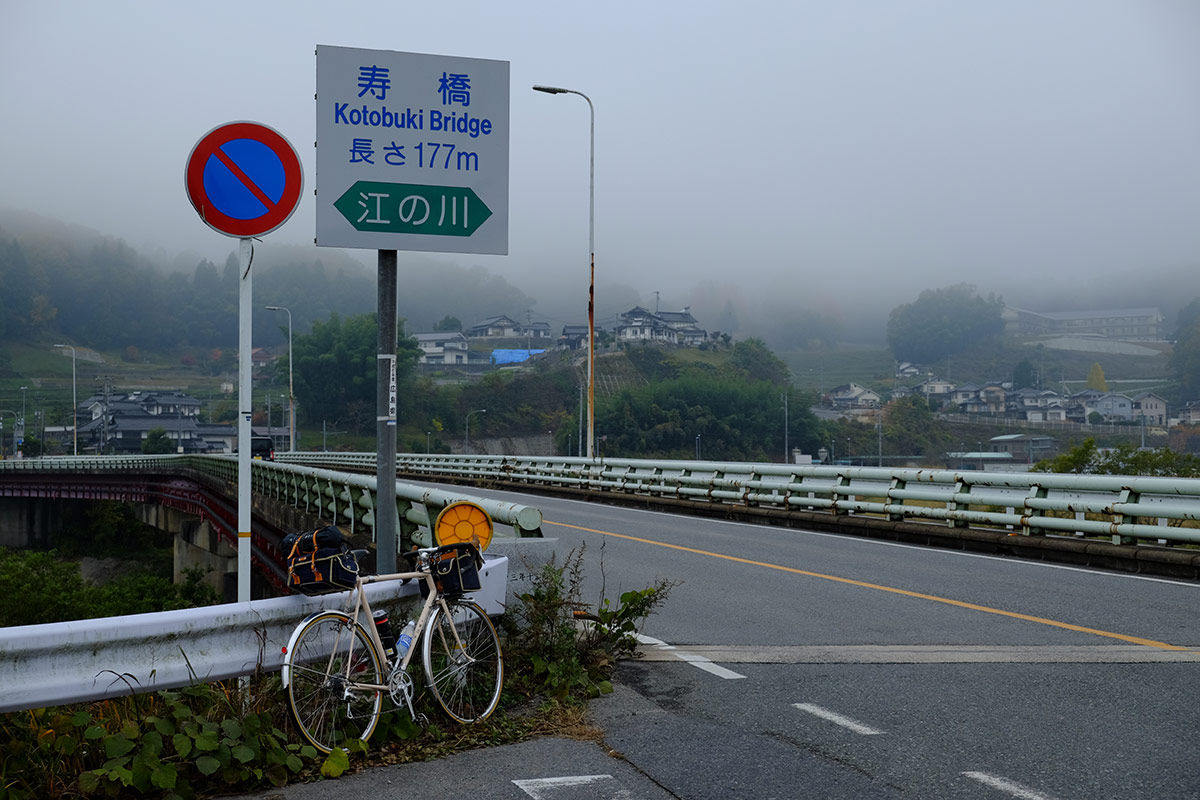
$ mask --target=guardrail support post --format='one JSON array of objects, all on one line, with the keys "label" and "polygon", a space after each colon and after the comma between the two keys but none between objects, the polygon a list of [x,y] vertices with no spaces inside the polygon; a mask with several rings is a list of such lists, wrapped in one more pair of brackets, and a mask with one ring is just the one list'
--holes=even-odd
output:
[{"label": "guardrail support post", "polygon": [[[907,481],[897,477],[893,477],[889,491],[887,495],[887,502],[890,507],[893,502],[892,490],[901,490],[906,489]],[[898,512],[889,511],[887,516],[890,521],[900,522],[904,520],[904,515],[902,511]],[[902,507],[904,503],[904,499],[900,499],[898,504]]]},{"label": "guardrail support post", "polygon": [[[1117,501],[1118,504],[1135,504],[1140,502],[1140,494],[1125,487],[1122,491]],[[1112,534],[1112,543],[1120,545],[1129,545],[1136,544],[1136,538],[1134,537],[1120,535],[1119,533]],[[1114,530],[1118,529],[1127,519],[1126,515],[1119,513],[1114,513]],[[1130,522],[1137,523],[1137,517],[1129,518]]]},{"label": "guardrail support post", "polygon": [[[965,491],[968,495],[971,487],[961,477],[956,479],[952,497],[956,498]],[[956,519],[951,516],[947,518],[948,526],[952,528],[961,527],[968,527],[968,523],[964,521]],[[951,499],[947,504],[947,510],[951,512],[959,511],[960,505],[957,499]],[[963,505],[962,510],[970,510],[969,502]]]}]

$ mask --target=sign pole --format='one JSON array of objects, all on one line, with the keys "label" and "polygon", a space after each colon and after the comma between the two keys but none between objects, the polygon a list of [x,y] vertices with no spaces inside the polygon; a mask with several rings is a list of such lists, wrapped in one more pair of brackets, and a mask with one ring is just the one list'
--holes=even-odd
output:
[{"label": "sign pole", "polygon": [[239,267],[241,274],[239,297],[239,322],[238,469],[238,505],[237,600],[244,603],[251,599],[250,582],[251,556],[251,461],[252,375],[251,339],[252,319],[252,278],[250,267],[252,256],[252,239],[241,238],[239,244]]},{"label": "sign pole", "polygon": [[397,334],[397,250],[378,250],[377,318],[378,322],[377,369],[377,455],[376,478],[377,491],[375,517],[377,572],[392,573],[396,571],[398,524],[396,498],[397,410],[396,362]]}]

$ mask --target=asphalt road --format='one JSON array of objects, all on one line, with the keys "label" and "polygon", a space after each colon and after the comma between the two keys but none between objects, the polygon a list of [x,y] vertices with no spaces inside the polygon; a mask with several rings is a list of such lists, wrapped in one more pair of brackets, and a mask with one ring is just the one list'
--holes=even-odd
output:
[{"label": "asphalt road", "polygon": [[[922,798],[1056,800],[1197,798],[1200,794],[1200,732],[1191,695],[1200,669],[1200,584],[1123,575],[793,530],[670,515],[540,497],[524,499],[545,512],[544,532],[560,555],[584,546],[587,575],[586,601],[649,585],[661,577],[679,581],[664,608],[647,622],[646,657],[620,666],[617,693],[592,704],[596,721],[606,730],[604,743],[548,741],[461,755],[430,764],[399,767],[328,784],[257,795],[299,798],[381,796],[381,784],[357,792],[355,781],[417,786],[423,796],[533,797],[554,800],[649,798]],[[514,575],[525,568],[514,558]]]}]

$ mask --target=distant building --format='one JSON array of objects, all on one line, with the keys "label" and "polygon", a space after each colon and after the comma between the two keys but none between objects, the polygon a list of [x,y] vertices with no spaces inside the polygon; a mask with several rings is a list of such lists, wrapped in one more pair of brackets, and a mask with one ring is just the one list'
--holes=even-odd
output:
[{"label": "distant building", "polygon": [[1132,397],[1132,413],[1134,418],[1142,421],[1146,424],[1162,426],[1167,424],[1168,416],[1167,403],[1163,398],[1152,392],[1143,392]]},{"label": "distant building", "polygon": [[498,315],[486,319],[470,327],[465,334],[470,338],[509,338],[517,336],[521,326],[514,320],[504,315]]},{"label": "distant building", "polygon": [[1164,316],[1158,308],[1151,307],[1084,311],[1036,312],[1007,306],[1002,313],[1006,333],[1019,336],[1090,336],[1125,342],[1157,342],[1163,340],[1162,331]]},{"label": "distant building", "polygon": [[1032,464],[1044,459],[1054,457],[1058,452],[1058,441],[1049,436],[1028,434],[1010,434],[991,438],[989,442],[992,453],[1009,453],[1014,461]]},{"label": "distant building", "polygon": [[653,313],[640,306],[636,306],[623,314],[615,329],[615,335],[618,341],[648,341],[689,346],[697,346],[707,341],[707,332],[698,326],[697,322],[686,307],[680,312],[665,312]]},{"label": "distant building", "polygon": [[421,353],[421,364],[441,364],[452,365],[468,363],[469,358],[468,351],[469,347],[467,339],[460,331],[447,332],[419,333],[414,336]]}]

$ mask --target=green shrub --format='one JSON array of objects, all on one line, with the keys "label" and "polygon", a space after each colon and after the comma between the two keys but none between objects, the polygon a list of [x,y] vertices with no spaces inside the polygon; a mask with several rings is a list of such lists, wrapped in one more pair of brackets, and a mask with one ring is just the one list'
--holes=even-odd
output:
[{"label": "green shrub", "polygon": [[582,562],[584,550],[580,548],[569,553],[560,564],[552,560],[537,573],[529,590],[519,596],[519,603],[502,618],[507,675],[514,689],[533,695],[544,695],[561,702],[581,701],[612,690],[610,680],[617,658],[634,654],[638,645],[637,634],[645,619],[665,602],[675,583],[661,578],[652,588],[623,592],[614,604],[605,596],[594,611],[589,611],[581,596],[583,580]]}]

